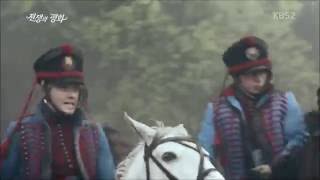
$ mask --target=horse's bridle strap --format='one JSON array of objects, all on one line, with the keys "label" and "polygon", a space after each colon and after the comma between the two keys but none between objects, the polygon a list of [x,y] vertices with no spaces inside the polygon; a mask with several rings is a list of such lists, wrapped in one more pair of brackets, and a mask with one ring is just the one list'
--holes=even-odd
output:
[{"label": "horse's bridle strap", "polygon": [[165,168],[152,154],[151,157],[151,158],[156,164],[166,175],[169,179],[170,180],[179,180]]},{"label": "horse's bridle strap", "polygon": [[[204,155],[199,144],[194,141],[193,139],[184,137],[168,137],[170,138],[160,139],[154,139],[149,146],[145,143],[145,150],[144,159],[146,166],[146,172],[147,180],[150,180],[150,171],[149,158],[151,158],[156,165],[161,169],[170,180],[179,180],[167,170],[152,154],[152,151],[159,145],[166,142],[172,141],[192,149],[199,153],[200,157],[200,159],[198,171],[197,180],[201,180],[205,177],[211,172],[217,170],[213,168],[211,168],[204,171],[203,172],[204,160]],[[194,143],[196,144],[196,148],[195,148],[180,141],[185,141]]]}]

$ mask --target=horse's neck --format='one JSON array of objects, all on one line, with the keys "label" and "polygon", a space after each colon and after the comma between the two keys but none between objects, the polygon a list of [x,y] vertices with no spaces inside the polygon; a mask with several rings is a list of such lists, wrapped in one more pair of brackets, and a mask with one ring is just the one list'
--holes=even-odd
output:
[{"label": "horse's neck", "polygon": [[144,160],[144,145],[141,144],[137,146],[141,146],[142,147],[137,147],[138,149],[137,153],[133,156],[131,157],[129,161],[131,161],[127,168],[126,173],[125,173],[123,178],[121,179],[146,179],[146,173],[145,175],[146,168]]}]

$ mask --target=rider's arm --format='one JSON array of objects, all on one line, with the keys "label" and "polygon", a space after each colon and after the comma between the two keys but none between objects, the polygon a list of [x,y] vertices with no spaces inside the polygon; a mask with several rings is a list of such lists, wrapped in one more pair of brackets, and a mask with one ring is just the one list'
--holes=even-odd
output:
[{"label": "rider's arm", "polygon": [[1,152],[2,157],[0,157],[1,158],[0,167],[0,171],[1,179],[12,179],[17,178],[17,176],[19,176],[18,170],[19,171],[20,162],[19,158],[20,150],[19,144],[20,137],[18,133],[12,131],[14,130],[17,123],[15,121],[10,123],[8,128],[6,132],[6,138],[10,138],[8,139],[9,141],[8,148],[6,152]]},{"label": "rider's arm", "polygon": [[213,141],[215,133],[213,119],[214,114],[213,111],[213,105],[212,103],[208,103],[207,108],[204,114],[204,116],[201,123],[200,131],[198,135],[198,141],[202,147],[204,147],[209,153],[211,158],[216,157],[214,156],[213,145]]},{"label": "rider's arm", "polygon": [[108,180],[116,178],[115,177],[115,166],[113,157],[111,151],[110,146],[108,140],[105,135],[100,125],[98,125],[99,139],[99,147],[97,163],[97,179],[104,179]]},{"label": "rider's arm", "polygon": [[288,104],[288,110],[284,121],[285,139],[287,143],[283,151],[275,158],[273,163],[277,163],[282,159],[284,159],[289,156],[294,154],[305,145],[307,138],[309,134],[306,130],[306,126],[305,126],[303,113],[292,92],[287,92],[286,95],[287,100]]}]

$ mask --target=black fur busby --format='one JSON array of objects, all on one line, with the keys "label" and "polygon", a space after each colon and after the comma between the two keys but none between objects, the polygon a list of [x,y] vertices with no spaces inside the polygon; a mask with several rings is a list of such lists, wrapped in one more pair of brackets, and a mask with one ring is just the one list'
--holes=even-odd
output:
[{"label": "black fur busby", "polygon": [[241,39],[233,44],[224,52],[223,56],[223,60],[228,69],[228,72],[233,75],[238,74],[245,71],[258,66],[263,66],[268,69],[271,69],[271,62],[268,56],[268,47],[265,41],[257,37],[253,36],[248,36]]},{"label": "black fur busby", "polygon": [[36,76],[38,83],[42,82],[42,80],[46,80],[50,81],[55,80],[70,82],[83,83],[83,56],[81,51],[77,48],[69,44],[65,44],[58,47],[51,49],[45,53],[36,60],[34,64],[34,68]]}]

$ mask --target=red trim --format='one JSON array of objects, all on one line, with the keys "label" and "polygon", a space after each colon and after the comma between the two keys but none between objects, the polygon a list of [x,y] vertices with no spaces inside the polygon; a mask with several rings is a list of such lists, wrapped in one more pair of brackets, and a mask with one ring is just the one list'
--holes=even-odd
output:
[{"label": "red trim", "polygon": [[6,138],[0,145],[0,168],[1,170],[4,160],[6,159],[9,148],[10,143],[11,143],[9,138]]},{"label": "red trim", "polygon": [[245,63],[233,66],[229,68],[228,67],[228,72],[231,74],[239,73],[240,71],[253,67],[261,65],[271,65],[271,61],[267,58],[264,58],[264,59],[249,61]]},{"label": "red trim", "polygon": [[234,96],[235,95],[235,91],[233,85],[231,85],[229,86],[223,90],[220,96]]},{"label": "red trim", "polygon": [[219,132],[218,134],[217,132],[214,140],[214,143],[212,143],[216,146],[221,145],[221,140]]},{"label": "red trim", "polygon": [[38,80],[44,78],[55,78],[72,77],[78,77],[82,79],[83,79],[83,73],[78,71],[67,71],[65,72],[38,72],[37,71],[36,76]]}]

